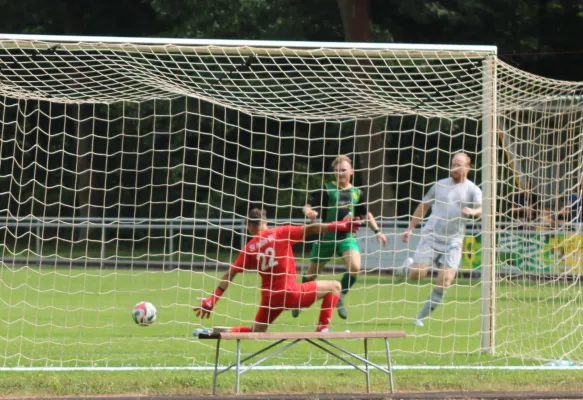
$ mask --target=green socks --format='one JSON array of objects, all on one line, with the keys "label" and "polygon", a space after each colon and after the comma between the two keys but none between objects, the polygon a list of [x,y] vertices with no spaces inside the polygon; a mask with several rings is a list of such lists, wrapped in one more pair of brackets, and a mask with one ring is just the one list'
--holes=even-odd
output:
[{"label": "green socks", "polygon": [[346,272],[342,277],[341,284],[342,290],[341,292],[342,296],[346,295],[351,287],[356,283],[357,277],[356,275],[351,275],[350,273]]}]

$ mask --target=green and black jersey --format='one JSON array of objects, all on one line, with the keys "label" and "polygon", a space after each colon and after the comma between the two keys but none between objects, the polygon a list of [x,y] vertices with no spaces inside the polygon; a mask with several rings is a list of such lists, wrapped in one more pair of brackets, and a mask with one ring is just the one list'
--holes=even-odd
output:
[{"label": "green and black jersey", "polygon": [[[354,217],[358,216],[365,220],[368,213],[366,195],[364,190],[351,186],[343,190],[339,189],[335,182],[325,184],[324,189],[313,192],[308,200],[308,204],[314,208],[320,209],[320,215],[323,222],[330,222],[342,220],[350,213]],[[323,240],[338,240],[356,236],[355,234],[343,232],[330,232],[323,235]]]}]

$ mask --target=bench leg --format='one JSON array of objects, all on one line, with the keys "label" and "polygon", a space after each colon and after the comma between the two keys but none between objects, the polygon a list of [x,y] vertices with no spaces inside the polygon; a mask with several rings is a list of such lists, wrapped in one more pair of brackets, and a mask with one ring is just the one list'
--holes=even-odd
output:
[{"label": "bench leg", "polygon": [[390,393],[394,393],[393,377],[392,368],[392,364],[390,356],[390,349],[389,345],[388,338],[385,338],[385,342],[387,361],[388,365]]},{"label": "bench leg", "polygon": [[240,343],[240,339],[237,339],[236,358],[236,394],[240,394],[240,366],[241,360]]},{"label": "bench leg", "polygon": [[220,337],[217,341],[216,349],[215,364],[213,380],[213,384],[212,393],[214,395],[216,395],[216,390],[218,374],[218,368],[220,349]]},{"label": "bench leg", "polygon": [[[369,365],[367,364],[365,364],[366,373],[366,377],[367,393],[370,393],[370,382]],[[367,338],[364,338],[364,352],[365,358],[368,362],[368,345]]]},{"label": "bench leg", "polygon": [[[340,347],[332,343],[327,340],[322,338],[318,340],[334,348],[344,354],[346,354],[358,360],[387,374],[390,372],[388,370],[376,364],[366,360],[358,355]],[[344,361],[344,359],[340,357],[336,354],[325,348],[313,342],[309,339],[306,339],[307,342],[309,342],[325,351],[329,352],[332,355],[339,359]],[[362,372],[366,374],[366,370],[363,369],[350,362],[346,361],[346,362]]]}]

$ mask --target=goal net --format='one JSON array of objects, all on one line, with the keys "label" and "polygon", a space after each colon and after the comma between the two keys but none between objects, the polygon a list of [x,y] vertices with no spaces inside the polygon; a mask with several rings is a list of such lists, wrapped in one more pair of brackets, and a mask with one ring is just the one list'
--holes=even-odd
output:
[{"label": "goal net", "polygon": [[[333,317],[332,330],[406,330],[408,338],[393,342],[393,355],[399,365],[534,365],[560,359],[583,361],[581,261],[581,97],[579,84],[554,81],[526,74],[496,59],[495,47],[328,44],[9,36],[0,37],[0,237],[0,367],[208,367],[214,360],[214,348],[190,336],[195,327],[251,325],[260,300],[258,275],[249,272],[236,277],[207,321],[198,320],[191,309],[210,294],[248,239],[244,218],[250,206],[263,205],[271,225],[308,223],[301,212],[310,194],[333,180],[331,163],[339,154],[349,155],[354,165],[353,185],[366,190],[368,207],[389,241],[386,247],[379,246],[371,229],[363,226],[358,236],[363,270],[345,300],[348,320]],[[411,324],[435,285],[435,273],[420,282],[396,281],[392,272],[412,255],[421,236],[418,229],[407,245],[400,238],[416,206],[435,181],[448,176],[452,155],[461,150],[473,159],[469,178],[484,191],[484,216],[468,222],[460,273],[441,304],[419,328]],[[313,331],[317,323],[319,302],[295,318],[286,310],[270,329],[274,331]],[[334,363],[324,354],[301,347],[283,354],[273,364],[319,366]],[[155,304],[159,317],[149,328],[136,325],[130,317],[133,305],[144,300]],[[309,264],[313,238],[294,248],[299,277]],[[319,278],[340,280],[346,269],[341,258],[332,258]],[[371,359],[384,355],[382,344],[370,344]],[[356,352],[361,343],[347,343]],[[251,342],[245,353],[258,350]]]}]

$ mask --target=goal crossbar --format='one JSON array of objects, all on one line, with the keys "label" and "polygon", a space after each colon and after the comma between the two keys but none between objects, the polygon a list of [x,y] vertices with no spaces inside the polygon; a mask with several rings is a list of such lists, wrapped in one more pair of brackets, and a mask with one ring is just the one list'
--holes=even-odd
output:
[{"label": "goal crossbar", "polygon": [[472,52],[497,55],[497,46],[487,45],[449,45],[427,44],[345,42],[299,41],[246,40],[210,39],[149,38],[125,37],[91,36],[53,35],[7,34],[0,32],[0,40],[11,40],[15,42],[14,46],[19,47],[29,42],[40,42],[70,44],[80,44],[84,43],[91,44],[101,44],[146,46],[150,49],[162,46],[168,51],[181,51],[180,47],[230,47],[253,48],[287,48],[295,52],[300,49],[357,50],[355,51],[377,50],[400,51],[433,51],[441,53],[454,52]]}]

